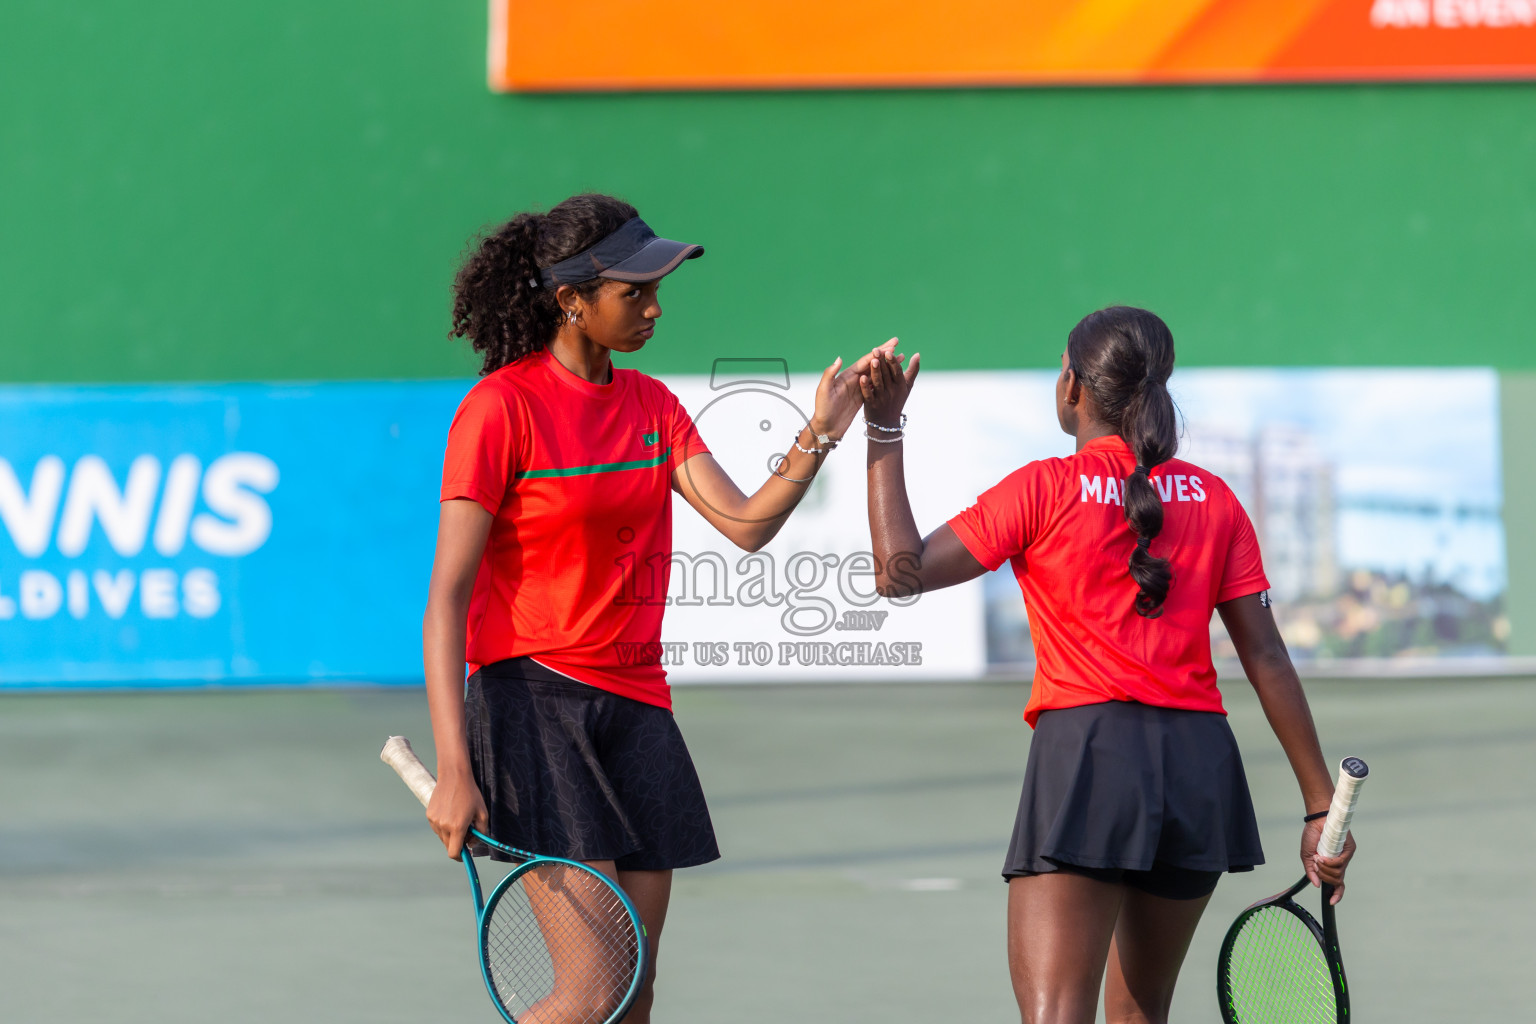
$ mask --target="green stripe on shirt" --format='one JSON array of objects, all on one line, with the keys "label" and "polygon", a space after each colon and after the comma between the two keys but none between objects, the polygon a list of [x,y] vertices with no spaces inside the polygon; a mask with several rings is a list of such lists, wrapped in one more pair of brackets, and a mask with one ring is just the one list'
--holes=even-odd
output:
[{"label": "green stripe on shirt", "polygon": [[542,469],[519,471],[514,476],[515,480],[570,477],[654,467],[662,465],[669,459],[671,449],[669,447],[653,458],[622,462],[563,468]]}]

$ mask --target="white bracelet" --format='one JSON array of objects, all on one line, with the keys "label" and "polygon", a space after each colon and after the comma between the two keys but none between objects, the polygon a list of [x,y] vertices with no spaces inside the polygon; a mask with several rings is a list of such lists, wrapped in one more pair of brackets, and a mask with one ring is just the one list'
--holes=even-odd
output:
[{"label": "white bracelet", "polygon": [[814,456],[824,454],[832,449],[830,447],[822,448],[821,447],[808,449],[800,445],[797,437],[793,443],[795,448],[803,453]]},{"label": "white bracelet", "polygon": [[[905,433],[898,433],[897,436],[889,438],[883,438],[871,435],[866,432],[866,437],[870,442],[885,444],[897,443],[903,440]],[[874,424],[868,424],[870,427]]]},{"label": "white bracelet", "polygon": [[900,417],[900,422],[898,426],[894,427],[887,427],[872,423],[865,418],[864,422],[867,427],[871,427],[882,432],[889,433],[899,433],[903,431],[907,423],[907,415],[903,412]]}]

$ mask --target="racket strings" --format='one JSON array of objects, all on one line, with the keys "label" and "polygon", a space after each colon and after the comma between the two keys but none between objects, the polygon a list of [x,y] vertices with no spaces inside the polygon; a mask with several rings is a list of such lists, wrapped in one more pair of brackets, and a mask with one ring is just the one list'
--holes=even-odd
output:
[{"label": "racket strings", "polygon": [[640,937],[626,906],[612,887],[590,871],[567,865],[539,864],[523,874],[501,894],[487,921],[484,956],[495,993],[514,1018],[534,1024],[602,1024],[610,1019],[632,986],[640,959]]},{"label": "racket strings", "polygon": [[1261,909],[1250,916],[1236,936],[1228,961],[1228,983],[1233,1017],[1242,1024],[1337,1024],[1337,1007],[1330,969],[1321,946],[1308,926],[1291,911],[1272,906]]}]

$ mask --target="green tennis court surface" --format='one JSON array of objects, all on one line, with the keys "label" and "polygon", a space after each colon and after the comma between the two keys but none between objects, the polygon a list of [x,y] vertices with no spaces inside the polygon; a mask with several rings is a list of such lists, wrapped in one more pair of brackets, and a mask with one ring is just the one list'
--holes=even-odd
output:
[{"label": "green tennis court surface", "polygon": [[[494,1021],[479,979],[463,872],[436,848],[416,803],[376,755],[387,733],[406,733],[432,763],[421,692],[290,693],[0,698],[0,1018],[7,1022]],[[1004,887],[997,875],[1028,748],[1020,685],[685,688],[677,710],[710,796],[725,860],[680,874],[662,948],[657,1020],[671,1024],[752,1024],[792,1020],[907,1023],[1015,1021],[1003,950]],[[1339,921],[1359,1021],[1521,1020],[1528,1012],[1526,951],[1536,894],[1530,863],[1536,832],[1536,688],[1525,680],[1314,683],[1309,687],[1329,758],[1360,753],[1373,769],[1355,825],[1362,846]],[[1222,881],[1186,964],[1174,1019],[1213,1023],[1215,949],[1237,909],[1294,881],[1300,808],[1289,771],[1245,684],[1227,686],[1234,728],[1243,744],[1270,865]]]}]

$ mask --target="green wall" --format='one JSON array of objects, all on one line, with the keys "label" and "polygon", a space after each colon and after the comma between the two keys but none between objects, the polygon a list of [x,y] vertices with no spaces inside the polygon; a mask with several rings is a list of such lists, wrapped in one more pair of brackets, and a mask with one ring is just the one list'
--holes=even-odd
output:
[{"label": "green wall", "polygon": [[1068,326],[1092,307],[1123,300],[1160,310],[1175,328],[1183,364],[1476,364],[1535,369],[1536,88],[1526,85],[506,97],[483,87],[484,0],[271,0],[258,4],[10,0],[0,43],[0,381],[404,377],[466,374],[474,364],[444,337],[448,280],[464,241],[481,225],[588,187],[628,196],[662,232],[706,243],[710,254],[667,283],[667,321],[640,365],[653,370],[698,371],[717,353],[783,354],[805,370],[898,333],[924,352],[930,369],[1050,365]]}]

